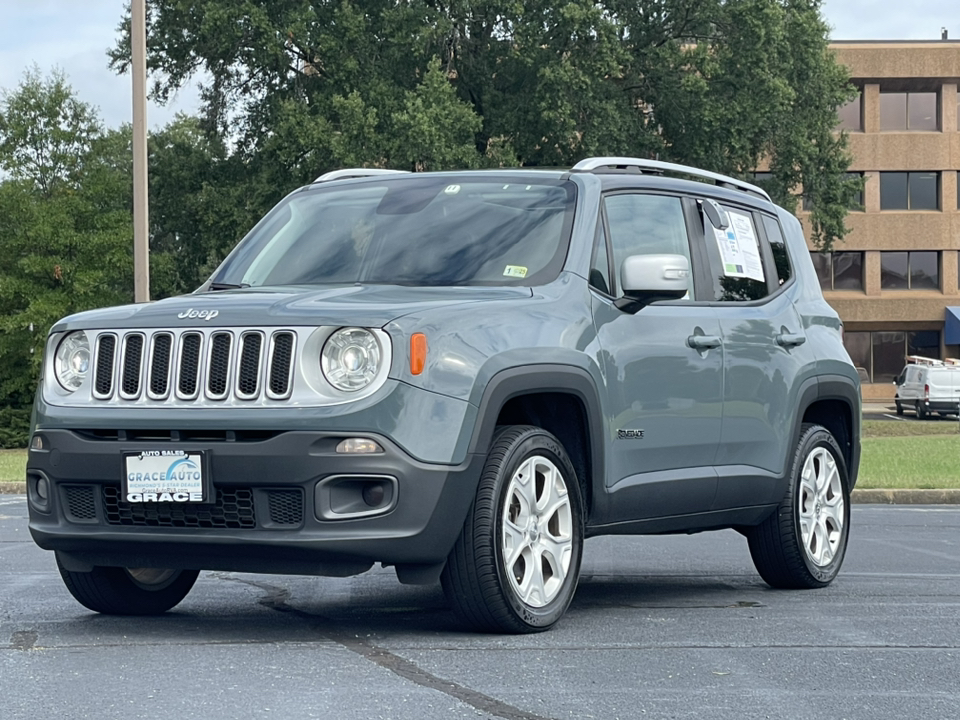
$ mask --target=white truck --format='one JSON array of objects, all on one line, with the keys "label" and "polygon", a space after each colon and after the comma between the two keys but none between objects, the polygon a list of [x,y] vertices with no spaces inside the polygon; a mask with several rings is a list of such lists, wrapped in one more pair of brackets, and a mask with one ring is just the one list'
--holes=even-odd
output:
[{"label": "white truck", "polygon": [[909,356],[905,368],[894,382],[897,387],[895,401],[897,414],[902,415],[905,407],[913,409],[918,419],[923,419],[936,412],[943,416],[960,414],[960,360],[953,359],[939,360],[916,356]]}]

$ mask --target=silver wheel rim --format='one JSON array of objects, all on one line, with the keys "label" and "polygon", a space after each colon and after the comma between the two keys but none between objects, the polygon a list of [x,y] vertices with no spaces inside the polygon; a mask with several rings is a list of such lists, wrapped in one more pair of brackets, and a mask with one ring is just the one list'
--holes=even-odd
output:
[{"label": "silver wheel rim", "polygon": [[568,575],[573,551],[573,517],[567,486],[563,475],[553,462],[542,456],[532,456],[522,463],[509,482],[502,510],[502,553],[505,571],[512,590],[523,603],[534,608],[544,607],[558,595]]},{"label": "silver wheel rim", "polygon": [[174,569],[142,568],[127,568],[126,571],[135,582],[144,587],[149,588],[167,584],[179,571]]},{"label": "silver wheel rim", "polygon": [[836,555],[842,536],[845,514],[845,504],[839,472],[834,455],[824,447],[817,447],[807,456],[801,472],[798,504],[801,539],[806,556],[815,566],[822,567],[829,565]]}]

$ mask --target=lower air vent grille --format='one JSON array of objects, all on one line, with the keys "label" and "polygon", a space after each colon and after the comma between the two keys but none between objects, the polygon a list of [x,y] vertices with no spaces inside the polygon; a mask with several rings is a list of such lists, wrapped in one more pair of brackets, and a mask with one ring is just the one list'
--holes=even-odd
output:
[{"label": "lower air vent grille", "polygon": [[304,504],[302,491],[298,489],[274,490],[268,491],[268,500],[270,520],[275,525],[299,526],[302,522]]},{"label": "lower air vent grille", "polygon": [[103,486],[103,501],[108,524],[113,525],[194,528],[249,529],[256,527],[253,494],[250,488],[222,487],[216,489],[216,501],[213,505],[190,504],[177,504],[145,505],[137,503],[128,503],[121,499],[119,486]]},{"label": "lower air vent grille", "polygon": [[79,485],[75,486],[65,486],[63,490],[66,501],[66,511],[67,519],[74,522],[95,520],[97,516],[95,500],[94,487],[89,485]]}]

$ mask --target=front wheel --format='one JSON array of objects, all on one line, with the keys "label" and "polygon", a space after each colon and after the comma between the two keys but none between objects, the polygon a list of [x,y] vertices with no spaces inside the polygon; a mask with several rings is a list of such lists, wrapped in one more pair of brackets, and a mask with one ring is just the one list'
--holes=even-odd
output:
[{"label": "front wheel", "polygon": [[199,574],[199,570],[188,570],[95,566],[91,572],[77,572],[66,569],[57,556],[57,565],[66,587],[76,600],[89,609],[95,612],[114,615],[154,615],[164,613],[182,601],[192,588]]},{"label": "front wheel", "polygon": [[444,593],[458,617],[472,628],[489,632],[526,633],[548,630],[561,618],[572,600],[578,581],[583,541],[582,509],[578,478],[561,443],[550,433],[532,426],[505,427],[495,438],[486,460],[476,495],[458,539],[449,556],[441,578]]},{"label": "front wheel", "polygon": [[776,512],[748,532],[748,543],[755,566],[763,579],[773,588],[815,588],[827,586],[838,573],[844,558],[849,530],[850,504],[845,463],[838,444],[830,432],[820,425],[804,424],[791,466],[790,485]]}]

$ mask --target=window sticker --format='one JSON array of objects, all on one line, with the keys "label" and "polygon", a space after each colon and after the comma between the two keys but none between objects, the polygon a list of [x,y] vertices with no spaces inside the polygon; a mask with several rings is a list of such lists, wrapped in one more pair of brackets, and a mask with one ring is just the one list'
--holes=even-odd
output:
[{"label": "window sticker", "polygon": [[507,265],[503,273],[505,277],[525,278],[529,269],[525,266]]},{"label": "window sticker", "polygon": [[459,193],[461,189],[461,185],[453,184],[448,186],[444,189],[444,193],[450,195],[455,195]]},{"label": "window sticker", "polygon": [[726,210],[731,224],[726,230],[714,229],[726,277],[743,277],[765,283],[765,277],[756,237],[750,216],[733,210]]}]

